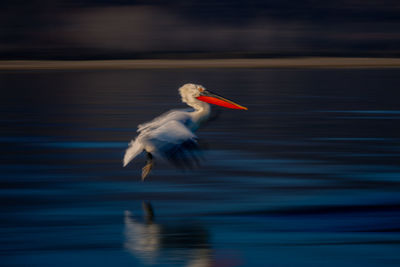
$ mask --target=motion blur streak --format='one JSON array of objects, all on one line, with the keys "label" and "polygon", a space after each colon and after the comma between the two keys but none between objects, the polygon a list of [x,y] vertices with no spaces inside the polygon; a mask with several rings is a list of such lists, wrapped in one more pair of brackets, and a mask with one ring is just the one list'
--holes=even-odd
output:
[{"label": "motion blur streak", "polygon": [[400,21],[398,1],[394,0],[339,0],[314,1],[310,0],[287,1],[235,0],[209,1],[201,0],[186,1],[176,0],[169,1],[151,0],[144,1],[104,0],[63,0],[41,1],[37,0],[25,1],[3,0],[0,4],[0,31],[2,35],[0,45],[0,58],[7,59],[56,59],[82,59],[170,57],[193,57],[294,56],[368,56],[395,57],[400,55]]},{"label": "motion blur streak", "polygon": [[[400,104],[400,0],[298,0],[294,1],[270,0],[1,0],[0,7],[0,260],[2,266],[11,267],[147,266],[170,267],[189,266],[193,267],[314,266],[334,267],[341,266],[400,266]],[[202,157],[179,158],[180,166],[200,165],[193,169],[178,169],[158,160],[147,182],[140,182],[141,166],[153,160],[137,154],[128,169],[122,167],[121,160],[139,125],[181,104],[175,89],[188,82],[200,83],[224,96],[237,100],[246,107],[207,95],[199,99],[244,110],[229,110],[215,106],[209,120],[195,134],[186,132],[185,139],[197,141],[202,152],[192,143],[178,142],[180,151],[188,149]],[[176,136],[182,133],[175,124],[157,137]],[[146,164],[143,174],[147,175],[153,165]]]},{"label": "motion blur streak", "polygon": [[[337,69],[212,69],[36,71],[0,72],[1,95],[0,100],[0,173],[0,220],[1,262],[4,266],[56,266],[187,266],[196,262],[218,266],[358,266],[399,266],[400,174],[399,69]],[[121,159],[128,140],[135,135],[137,125],[179,105],[176,88],[188,81],[200,81],[210,89],[246,104],[248,111],[238,111],[221,108],[216,121],[211,121],[199,130],[198,135],[205,140],[205,160],[199,169],[181,171],[159,162],[148,182],[140,183],[140,171],[145,159],[131,163],[133,168],[122,168]],[[149,208],[141,209],[142,201],[153,206],[155,217],[150,216]]]}]

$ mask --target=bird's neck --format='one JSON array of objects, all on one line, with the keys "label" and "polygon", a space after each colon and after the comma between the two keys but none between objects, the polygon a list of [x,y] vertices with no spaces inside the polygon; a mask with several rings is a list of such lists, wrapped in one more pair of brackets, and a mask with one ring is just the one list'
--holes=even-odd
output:
[{"label": "bird's neck", "polygon": [[194,112],[192,112],[192,118],[197,127],[195,128],[198,128],[202,122],[206,121],[208,119],[211,112],[211,109],[209,104],[201,101],[196,101],[189,104],[188,105],[194,108]]}]

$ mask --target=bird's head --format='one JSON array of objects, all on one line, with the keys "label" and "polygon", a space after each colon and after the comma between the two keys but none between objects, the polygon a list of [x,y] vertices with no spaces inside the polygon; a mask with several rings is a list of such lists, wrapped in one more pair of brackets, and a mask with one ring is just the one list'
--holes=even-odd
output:
[{"label": "bird's head", "polygon": [[204,102],[221,106],[228,108],[234,109],[238,109],[247,110],[247,108],[222,97],[211,92],[205,89],[204,86],[195,84],[188,83],[179,88],[179,91],[182,98],[182,101],[188,104],[193,103],[196,99]]}]

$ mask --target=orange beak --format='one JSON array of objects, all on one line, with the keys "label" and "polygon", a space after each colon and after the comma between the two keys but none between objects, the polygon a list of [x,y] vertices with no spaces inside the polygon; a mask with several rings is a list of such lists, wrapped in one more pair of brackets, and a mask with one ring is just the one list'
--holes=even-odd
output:
[{"label": "orange beak", "polygon": [[200,96],[196,97],[199,100],[208,103],[221,106],[228,108],[235,109],[247,110],[249,109],[245,107],[235,103],[234,102],[217,95],[205,90],[202,92],[201,92]]}]

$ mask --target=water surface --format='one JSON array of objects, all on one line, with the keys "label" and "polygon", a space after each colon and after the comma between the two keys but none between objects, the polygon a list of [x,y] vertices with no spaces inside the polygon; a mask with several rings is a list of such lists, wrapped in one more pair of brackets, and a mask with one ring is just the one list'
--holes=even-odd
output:
[{"label": "water surface", "polygon": [[[0,72],[1,97],[0,102],[1,156],[0,256],[4,266],[295,266],[399,266],[400,233],[400,111],[399,98],[400,70],[366,69],[283,70],[273,69],[194,69],[188,70],[64,71]],[[202,141],[206,159],[198,169],[182,171],[159,161],[145,183],[140,181],[140,171],[146,158],[140,158],[126,168],[122,168],[122,156],[129,141],[135,136],[136,126],[170,109],[183,107],[176,89],[186,82],[198,83],[249,108],[244,111],[215,108],[219,117],[201,128],[197,134]],[[155,217],[149,219],[151,209]]]}]

